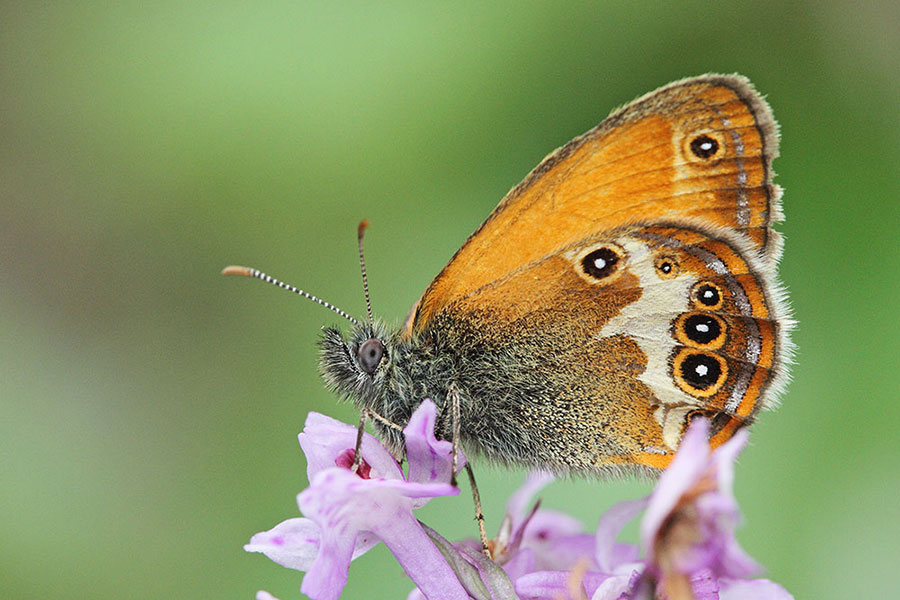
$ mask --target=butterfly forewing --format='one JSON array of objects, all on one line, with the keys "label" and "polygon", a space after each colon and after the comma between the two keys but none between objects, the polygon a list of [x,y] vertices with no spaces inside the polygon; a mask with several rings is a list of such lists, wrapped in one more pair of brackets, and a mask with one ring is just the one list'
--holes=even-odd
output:
[{"label": "butterfly forewing", "polygon": [[746,236],[753,251],[774,264],[781,244],[769,225],[780,216],[780,190],[771,183],[771,159],[777,155],[777,128],[766,103],[745,78],[736,76],[702,76],[673,83],[649,94],[620,109],[595,128],[550,155],[524,181],[513,189],[430,285],[408,323],[407,334],[424,329],[428,321],[447,306],[523,266],[588,237],[623,226],[688,218],[734,230]]}]

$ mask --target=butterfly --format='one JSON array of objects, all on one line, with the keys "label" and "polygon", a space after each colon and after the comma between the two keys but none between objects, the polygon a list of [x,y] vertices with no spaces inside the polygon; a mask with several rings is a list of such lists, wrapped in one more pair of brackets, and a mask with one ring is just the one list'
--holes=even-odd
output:
[{"label": "butterfly", "polygon": [[[771,163],[778,153],[778,129],[768,105],[747,79],[738,75],[707,75],[673,82],[618,109],[597,126],[553,152],[512,189],[425,290],[399,330],[373,319],[356,323],[347,337],[337,328],[325,328],[320,344],[320,370],[329,388],[375,415],[374,426],[388,445],[402,455],[403,441],[399,431],[423,399],[430,398],[438,405],[437,438],[458,441],[465,450],[497,462],[575,474],[654,473],[668,465],[690,421],[700,415],[711,420],[710,446],[715,447],[755,420],[760,410],[774,405],[788,378],[791,319],[785,291],[775,274],[783,243],[771,224],[782,219],[780,187],[772,183]],[[257,271],[240,273],[271,279]]]}]

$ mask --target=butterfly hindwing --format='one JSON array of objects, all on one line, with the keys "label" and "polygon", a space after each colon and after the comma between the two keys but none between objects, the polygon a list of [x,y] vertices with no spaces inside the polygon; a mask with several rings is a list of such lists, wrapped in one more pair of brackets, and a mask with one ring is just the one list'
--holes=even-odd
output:
[{"label": "butterfly hindwing", "polygon": [[[714,417],[715,446],[755,417],[769,389],[780,386],[785,376],[781,358],[786,338],[779,292],[769,270],[747,240],[727,231],[681,224],[630,227],[592,236],[519,268],[452,304],[425,327],[422,336],[439,340],[459,355],[462,366],[488,360],[492,381],[475,390],[473,382],[485,381],[484,373],[469,373],[461,366],[458,380],[486,413],[509,414],[503,426],[492,423],[489,430],[531,428],[520,437],[535,443],[516,442],[523,461],[560,470],[593,471],[619,470],[636,465],[657,468],[666,466],[690,417],[699,414]],[[484,453],[503,456],[503,448],[492,448],[490,437],[482,433],[475,436]]]}]

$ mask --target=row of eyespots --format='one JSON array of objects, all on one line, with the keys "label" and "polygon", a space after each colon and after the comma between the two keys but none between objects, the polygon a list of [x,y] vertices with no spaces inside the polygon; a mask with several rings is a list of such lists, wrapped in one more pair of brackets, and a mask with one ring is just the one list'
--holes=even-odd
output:
[{"label": "row of eyespots", "polygon": [[686,346],[677,351],[673,360],[673,374],[676,382],[683,391],[694,396],[707,397],[714,395],[726,381],[728,372],[727,362],[720,356],[712,352],[722,347],[727,337],[726,324],[720,317],[711,312],[723,307],[724,297],[720,287],[714,283],[707,281],[701,281],[694,285],[690,295],[692,303],[698,311],[682,313],[676,320],[673,327],[677,340]]},{"label": "row of eyespots", "polygon": [[[728,366],[724,359],[711,352],[703,352],[720,348],[726,339],[726,324],[721,318],[709,312],[720,308],[724,302],[721,290],[715,283],[701,282],[693,287],[691,297],[695,307],[703,311],[682,313],[676,320],[674,328],[677,339],[684,345],[677,353],[673,361],[674,378],[681,389],[694,396],[705,397],[714,395],[727,379]],[[623,262],[621,253],[615,245],[605,245],[591,251],[582,257],[580,266],[584,274],[596,281],[604,280],[617,272]],[[654,264],[657,274],[662,279],[668,279],[679,275],[680,267],[677,257],[669,254],[662,254],[656,257]]]}]

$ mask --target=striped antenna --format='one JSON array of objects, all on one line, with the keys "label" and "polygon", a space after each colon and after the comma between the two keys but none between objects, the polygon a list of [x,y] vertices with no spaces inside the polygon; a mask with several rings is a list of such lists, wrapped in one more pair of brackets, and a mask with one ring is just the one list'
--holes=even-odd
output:
[{"label": "striped antenna", "polygon": [[293,286],[280,281],[256,269],[239,266],[229,266],[222,270],[222,275],[237,275],[256,278],[275,285],[282,288],[300,295],[317,303],[329,309],[350,321],[355,325],[360,325],[357,320],[344,311],[325,301]]},{"label": "striped antenna", "polygon": [[359,257],[363,283],[367,312],[370,325],[374,322],[373,312],[371,306],[367,276],[364,258],[363,243],[363,239],[364,233],[369,224],[367,220],[360,221],[358,228],[358,243]]}]

